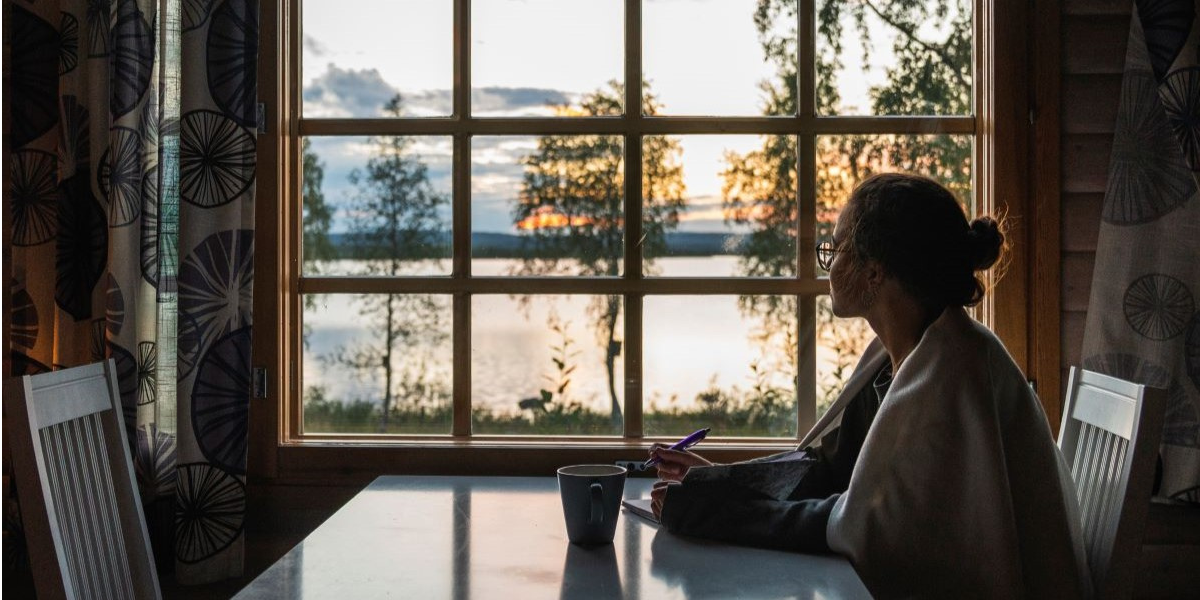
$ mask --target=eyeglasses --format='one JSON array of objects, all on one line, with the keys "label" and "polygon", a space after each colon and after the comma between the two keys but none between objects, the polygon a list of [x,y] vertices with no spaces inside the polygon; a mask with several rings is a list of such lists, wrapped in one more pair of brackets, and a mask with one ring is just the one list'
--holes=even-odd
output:
[{"label": "eyeglasses", "polygon": [[835,253],[845,251],[836,247],[833,241],[824,241],[817,244],[815,248],[818,265],[825,271],[830,271]]}]

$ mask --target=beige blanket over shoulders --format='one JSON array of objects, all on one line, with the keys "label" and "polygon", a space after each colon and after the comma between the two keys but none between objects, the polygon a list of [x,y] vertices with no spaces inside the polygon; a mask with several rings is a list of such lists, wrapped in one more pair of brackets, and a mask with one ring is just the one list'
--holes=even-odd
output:
[{"label": "beige blanket over shoulders", "polygon": [[[917,346],[900,367],[865,440],[847,491],[837,501],[826,530],[831,549],[848,557],[872,593],[878,597],[1037,598],[1069,599],[1091,596],[1081,539],[1075,491],[1038,399],[997,337],[960,308],[949,308],[928,329]],[[887,356],[877,339],[868,348],[846,389],[820,422],[802,439],[802,448],[838,422],[845,403],[857,393]]]}]

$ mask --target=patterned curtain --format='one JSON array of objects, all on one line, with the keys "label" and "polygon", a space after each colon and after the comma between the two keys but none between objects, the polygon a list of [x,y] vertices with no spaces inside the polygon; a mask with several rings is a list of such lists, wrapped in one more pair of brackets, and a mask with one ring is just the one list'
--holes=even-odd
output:
[{"label": "patterned curtain", "polygon": [[1083,348],[1083,367],[1169,390],[1161,450],[1162,482],[1157,494],[1200,503],[1200,241],[1200,71],[1200,29],[1194,0],[1137,0],[1132,23],[1101,226]]},{"label": "patterned curtain", "polygon": [[243,563],[246,449],[250,370],[258,0],[5,0],[9,165],[5,185],[6,219],[12,244],[10,359],[14,376],[114,358],[128,435],[159,569],[174,569],[179,583],[199,583],[240,575]]}]

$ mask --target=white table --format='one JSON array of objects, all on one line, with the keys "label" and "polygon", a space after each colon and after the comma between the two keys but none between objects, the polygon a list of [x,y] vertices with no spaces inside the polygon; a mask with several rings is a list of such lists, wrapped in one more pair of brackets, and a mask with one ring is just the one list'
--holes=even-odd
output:
[{"label": "white table", "polygon": [[[870,598],[850,564],[841,558],[752,549],[676,536],[657,525],[623,510],[613,545],[587,549],[568,544],[555,477],[465,477],[384,476],[375,480],[303,541],[236,595],[236,599],[330,598],[344,600],[375,598],[431,599],[566,598]],[[628,479],[624,495],[631,498],[648,496],[652,479]]]}]

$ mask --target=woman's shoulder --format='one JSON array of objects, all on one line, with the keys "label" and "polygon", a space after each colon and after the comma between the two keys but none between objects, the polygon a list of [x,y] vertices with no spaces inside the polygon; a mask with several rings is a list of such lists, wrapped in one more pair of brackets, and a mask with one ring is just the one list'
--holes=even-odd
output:
[{"label": "woman's shoulder", "polygon": [[997,335],[983,324],[972,318],[962,307],[950,307],[929,327],[921,343],[930,356],[941,358],[937,361],[959,373],[975,372],[994,381],[1024,380],[1024,376],[1013,358]]},{"label": "woman's shoulder", "polygon": [[996,334],[982,323],[971,317],[966,310],[960,307],[949,307],[943,313],[927,330],[925,338],[938,343],[954,347],[976,348],[982,350],[986,350],[991,354],[999,354],[1013,362],[1011,356],[1003,343]]}]

